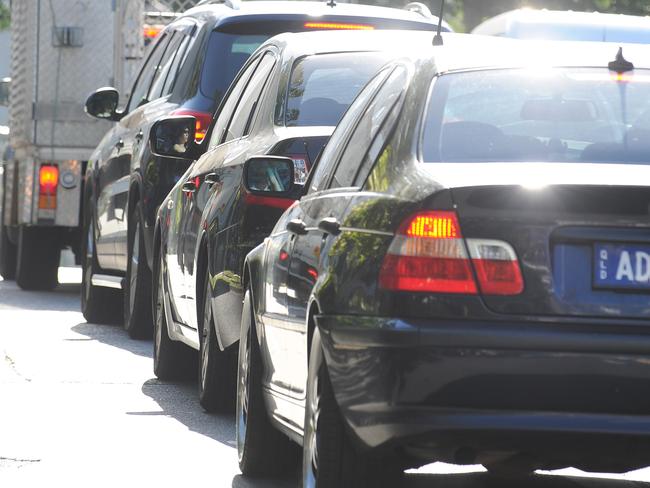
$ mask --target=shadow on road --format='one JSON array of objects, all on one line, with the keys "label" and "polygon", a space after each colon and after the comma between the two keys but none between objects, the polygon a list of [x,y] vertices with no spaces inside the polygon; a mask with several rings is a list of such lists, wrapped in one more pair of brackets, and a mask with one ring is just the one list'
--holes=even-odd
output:
[{"label": "shadow on road", "polygon": [[149,340],[134,340],[129,338],[127,334],[120,325],[102,325],[84,322],[71,327],[71,330],[86,337],[111,346],[122,349],[143,357],[152,358],[152,342]]},{"label": "shadow on road", "polygon": [[76,283],[71,283],[61,284],[54,290],[50,292],[30,292],[22,290],[12,281],[4,281],[0,279],[0,310],[19,310],[42,311],[53,311],[76,312],[80,311],[80,285]]},{"label": "shadow on road", "polygon": [[226,415],[211,414],[204,412],[198,401],[197,386],[196,381],[178,382],[164,382],[153,378],[143,383],[142,392],[156,402],[161,408],[164,414],[176,419],[191,430],[215,440],[229,447],[236,447],[235,438],[234,415]]},{"label": "shadow on road", "polygon": [[[391,486],[376,486],[372,488],[515,488],[650,488],[650,484],[636,481],[595,478],[586,478],[562,476],[536,475],[527,477],[507,479],[484,473],[456,474],[421,474],[408,474],[399,487]],[[236,475],[233,480],[232,488],[300,488],[300,480],[259,480],[249,479],[241,475]]]}]

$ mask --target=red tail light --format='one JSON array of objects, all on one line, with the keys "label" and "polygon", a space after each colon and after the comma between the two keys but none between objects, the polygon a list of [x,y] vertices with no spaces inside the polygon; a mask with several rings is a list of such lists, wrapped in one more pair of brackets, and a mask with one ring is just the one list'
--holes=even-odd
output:
[{"label": "red tail light", "polygon": [[179,109],[172,112],[171,115],[183,115],[192,116],[196,118],[195,132],[195,140],[200,143],[205,137],[212,120],[212,114],[192,110],[184,109]]},{"label": "red tail light", "polygon": [[49,210],[56,209],[57,203],[56,199],[59,176],[59,171],[56,165],[43,164],[40,168],[39,175],[39,209]]},{"label": "red tail light", "polygon": [[[444,293],[477,294],[479,289],[483,294],[502,295],[514,295],[523,292],[523,280],[515,252],[509,244],[499,241],[467,239],[467,248],[463,238],[456,214],[449,211],[430,211],[419,213],[411,217],[400,227],[383,262],[379,277],[379,286],[387,290]],[[478,285],[474,276],[474,269],[478,280]]]},{"label": "red tail light", "polygon": [[481,292],[488,295],[516,295],[521,293],[524,288],[523,278],[515,252],[510,245],[502,241],[475,239],[468,239],[467,242]]},{"label": "red tail light", "polygon": [[380,272],[379,283],[381,288],[398,291],[409,291],[477,294],[477,289],[455,212],[421,212],[408,220],[402,225],[393,241],[385,258]]}]

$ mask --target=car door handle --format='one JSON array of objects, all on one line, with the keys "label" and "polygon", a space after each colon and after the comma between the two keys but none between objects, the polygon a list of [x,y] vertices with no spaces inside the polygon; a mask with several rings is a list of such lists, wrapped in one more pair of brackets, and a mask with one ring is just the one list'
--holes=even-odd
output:
[{"label": "car door handle", "polygon": [[185,193],[192,193],[196,192],[196,185],[193,180],[190,180],[185,182],[182,186],[182,191]]},{"label": "car door handle", "polygon": [[294,219],[289,221],[286,227],[287,231],[293,234],[298,235],[303,235],[307,234],[307,230],[306,225],[302,220],[298,219]]},{"label": "car door handle", "polygon": [[124,146],[124,142],[121,138],[115,145],[115,148],[119,150],[123,148]]},{"label": "car door handle", "polygon": [[210,187],[219,182],[220,182],[220,178],[218,174],[216,173],[210,173],[205,176],[204,182]]},{"label": "car door handle", "polygon": [[339,235],[341,232],[340,228],[341,226],[337,219],[334,217],[327,217],[320,221],[318,225],[319,230],[332,235],[335,236]]},{"label": "car door handle", "polygon": [[144,135],[142,130],[140,130],[135,136],[135,140],[137,141],[141,141],[143,139]]}]

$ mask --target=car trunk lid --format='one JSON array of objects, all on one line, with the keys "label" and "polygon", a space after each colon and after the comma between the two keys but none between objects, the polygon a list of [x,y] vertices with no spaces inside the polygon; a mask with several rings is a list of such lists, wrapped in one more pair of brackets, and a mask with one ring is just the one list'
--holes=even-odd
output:
[{"label": "car trunk lid", "polygon": [[650,168],[643,165],[620,165],[573,163],[457,163],[453,164],[426,164],[427,170],[437,181],[450,188],[464,237],[468,239],[496,239],[509,243],[516,252],[524,278],[524,291],[516,296],[483,296],[484,304],[494,312],[505,314],[644,318],[650,315]]}]

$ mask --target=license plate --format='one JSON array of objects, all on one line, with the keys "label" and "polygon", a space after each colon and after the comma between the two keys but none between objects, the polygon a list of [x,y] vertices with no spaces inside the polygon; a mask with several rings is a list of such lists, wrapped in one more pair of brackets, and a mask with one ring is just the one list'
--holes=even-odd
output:
[{"label": "license plate", "polygon": [[593,283],[595,288],[624,289],[633,289],[650,290],[650,246],[644,245],[594,244],[594,262]]}]

